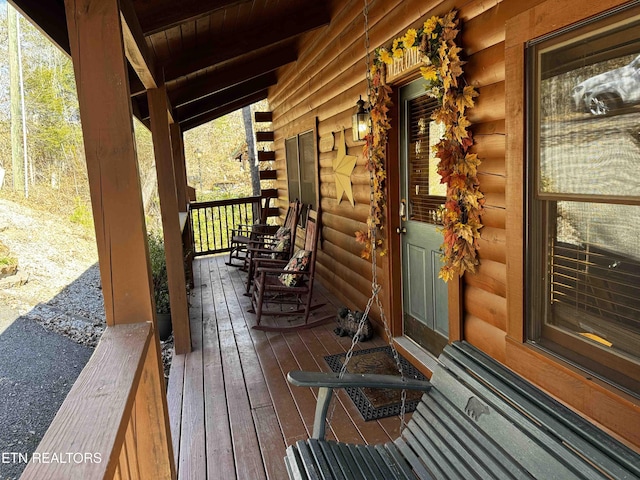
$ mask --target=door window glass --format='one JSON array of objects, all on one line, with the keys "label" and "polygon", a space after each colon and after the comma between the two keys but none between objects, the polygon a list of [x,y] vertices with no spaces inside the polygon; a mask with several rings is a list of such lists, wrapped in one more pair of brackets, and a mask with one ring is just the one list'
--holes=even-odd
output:
[{"label": "door window glass", "polygon": [[439,160],[436,156],[433,148],[440,140],[444,133],[444,125],[431,120],[431,115],[438,106],[437,99],[424,95],[408,101],[407,107],[408,123],[408,185],[409,219],[414,221],[435,224],[440,222],[440,206],[445,203],[446,191],[446,184],[441,183],[441,178],[437,171],[437,167]]}]

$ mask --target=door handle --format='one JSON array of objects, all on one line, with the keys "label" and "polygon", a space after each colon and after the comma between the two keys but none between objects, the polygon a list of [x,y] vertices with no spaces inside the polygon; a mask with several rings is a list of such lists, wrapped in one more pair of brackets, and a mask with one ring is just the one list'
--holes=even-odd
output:
[{"label": "door handle", "polygon": [[405,227],[398,227],[396,230],[397,233],[401,235],[404,234],[406,234],[406,230],[407,231]]},{"label": "door handle", "polygon": [[400,204],[399,215],[402,221],[406,219],[406,200],[404,199],[402,199]]}]

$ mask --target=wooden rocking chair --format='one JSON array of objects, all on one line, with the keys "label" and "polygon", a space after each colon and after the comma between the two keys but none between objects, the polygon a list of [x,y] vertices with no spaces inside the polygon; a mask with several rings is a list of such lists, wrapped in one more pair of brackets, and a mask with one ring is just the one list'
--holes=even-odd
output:
[{"label": "wooden rocking chair", "polygon": [[[252,239],[256,239],[260,235],[267,235],[273,233],[278,227],[274,225],[266,225],[267,217],[269,209],[270,198],[264,198],[265,203],[262,207],[262,200],[253,204],[253,217],[254,221],[257,219],[256,223],[249,225],[236,225],[231,231],[229,259],[226,263],[227,265],[240,267],[246,264],[247,247]],[[232,259],[242,260],[241,264],[234,263]]]},{"label": "wooden rocking chair", "polygon": [[[248,263],[248,248],[251,244],[254,248],[269,242],[278,229],[279,225],[268,225],[266,221],[269,208],[269,198],[267,198],[264,206],[259,214],[260,222],[252,225],[241,225],[232,230],[232,237],[230,242],[231,248],[227,265],[234,266],[247,267]],[[297,200],[290,204],[285,221],[287,223],[288,216],[292,214],[296,215],[296,223],[299,213],[300,205]],[[233,264],[233,258],[244,260],[242,264]],[[298,209],[291,213],[294,205]],[[256,215],[254,212],[254,218],[258,218]]]},{"label": "wooden rocking chair", "polygon": [[[309,209],[307,217],[304,249],[298,251],[286,265],[282,262],[279,266],[259,266],[256,270],[253,282],[252,308],[249,312],[256,313],[256,325],[252,327],[257,330],[278,332],[311,328],[333,320],[333,315],[309,322],[309,317],[311,312],[325,304],[312,305],[312,297],[314,280],[318,233],[319,234],[318,215],[316,211]],[[303,323],[285,326],[261,325],[262,315],[287,316],[302,316]],[[278,308],[265,308],[265,304],[276,304]],[[287,309],[287,305],[294,305],[294,309]]]},{"label": "wooden rocking chair", "polygon": [[[249,294],[254,278],[256,265],[263,260],[272,260],[275,253],[275,260],[279,260],[284,261],[284,266],[293,255],[295,248],[296,231],[299,218],[301,212],[304,207],[297,201],[290,203],[284,222],[282,226],[289,229],[289,246],[282,251],[277,251],[276,239],[272,236],[257,236],[250,240],[247,249],[246,264],[247,262],[247,270],[246,293]],[[271,266],[281,267],[280,262],[275,262]]]}]

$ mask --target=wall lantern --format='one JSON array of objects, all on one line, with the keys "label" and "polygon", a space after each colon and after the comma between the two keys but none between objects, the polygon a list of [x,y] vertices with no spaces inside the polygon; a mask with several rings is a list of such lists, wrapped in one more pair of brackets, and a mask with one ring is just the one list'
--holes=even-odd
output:
[{"label": "wall lantern", "polygon": [[365,104],[361,97],[356,103],[356,110],[352,118],[352,126],[353,140],[357,142],[358,141],[363,141],[368,133],[369,129],[370,116],[368,111],[364,108]]}]

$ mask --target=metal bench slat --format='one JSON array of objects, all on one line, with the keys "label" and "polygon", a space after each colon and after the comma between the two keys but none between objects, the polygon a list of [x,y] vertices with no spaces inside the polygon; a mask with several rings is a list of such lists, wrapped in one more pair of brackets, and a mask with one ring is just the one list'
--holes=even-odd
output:
[{"label": "metal bench slat", "polygon": [[555,430],[565,443],[570,445],[599,467],[615,478],[628,478],[629,472],[640,478],[640,464],[636,453],[604,432],[551,397],[542,393],[538,388],[465,342],[452,344],[443,359],[448,358],[479,373],[498,390],[506,392],[508,399],[522,405],[524,410],[547,428]]},{"label": "metal bench slat", "polygon": [[353,479],[360,479],[362,478],[357,467],[353,463],[353,459],[350,455],[346,458],[340,443],[336,442],[327,442],[327,444],[331,449],[340,467],[343,471],[346,478],[350,480]]},{"label": "metal bench slat", "polygon": [[[532,479],[531,475],[481,431],[470,425],[470,419],[451,406],[446,398],[436,392],[420,403],[412,418],[429,436],[431,429],[439,430],[441,435],[445,436],[452,452],[464,461],[470,464],[474,471],[480,472],[480,478],[494,477],[521,480]],[[461,452],[467,453],[467,457],[461,457]]]},{"label": "metal bench slat", "polygon": [[374,469],[373,464],[377,472],[378,477],[384,480],[393,479],[393,474],[384,461],[380,456],[379,452],[376,451],[374,446],[368,445],[358,445],[357,448],[362,451],[363,457],[365,456],[365,452],[370,460],[370,464],[372,469]]},{"label": "metal bench slat", "polygon": [[[447,475],[454,478],[459,477],[467,479],[473,479],[484,480],[488,473],[474,460],[473,456],[469,455],[469,450],[477,448],[475,444],[460,445],[446,428],[436,428],[430,423],[426,422],[422,415],[417,410],[413,415],[408,430],[403,435],[421,459],[430,451],[439,453],[440,460],[434,462],[447,471]],[[436,420],[435,426],[439,425]]]},{"label": "metal bench slat", "polygon": [[290,477],[294,480],[308,480],[308,477],[305,472],[305,467],[295,444],[288,447],[286,451],[286,457],[288,470],[290,471]]},{"label": "metal bench slat", "polygon": [[372,446],[375,451],[378,455],[380,459],[385,465],[387,469],[392,473],[389,479],[398,480],[404,480],[408,478],[402,468],[398,466],[391,456],[382,444],[378,444]]},{"label": "metal bench slat", "polygon": [[[419,458],[415,451],[408,445],[404,438],[400,437],[394,441],[395,445],[402,454],[412,468],[415,475],[422,480],[432,480],[436,478],[426,467],[422,458]],[[436,477],[445,480],[448,477]],[[404,434],[412,435],[405,430]]]},{"label": "metal bench slat", "polygon": [[349,467],[351,471],[351,475],[350,479],[357,480],[366,480],[366,477],[363,472],[362,469],[351,453],[346,443],[337,443],[337,447],[341,452],[346,463]]},{"label": "metal bench slat", "polygon": [[588,478],[594,470],[588,468],[584,462],[575,464],[567,461],[565,449],[553,439],[543,434],[536,424],[519,414],[496,394],[455,366],[450,369],[440,366],[436,368],[438,388],[460,411],[472,410],[476,412],[477,418],[474,422],[475,426],[485,432],[502,448],[535,477],[544,479],[549,478]]},{"label": "metal bench slat", "polygon": [[357,448],[357,445],[353,444],[347,444],[347,449],[348,448],[365,479],[370,480],[376,479],[380,478],[377,469],[374,464],[372,465],[371,459],[369,455],[367,455],[366,451]]},{"label": "metal bench slat", "polygon": [[414,414],[416,423],[422,428],[426,435],[436,435],[431,431],[438,431],[441,436],[445,438],[449,449],[456,454],[457,458],[469,466],[476,474],[481,479],[487,478],[487,475],[505,479],[528,480],[532,478],[528,471],[522,467],[489,438],[465,422],[465,418],[458,418],[464,423],[460,425],[454,415],[443,422],[440,415],[448,415],[447,411],[443,409],[438,402],[423,404],[418,415]]},{"label": "metal bench slat", "polygon": [[324,441],[320,441],[319,446],[327,461],[334,477],[337,480],[348,480],[346,473],[343,469],[335,455],[334,451],[331,447],[330,442]]},{"label": "metal bench slat", "polygon": [[594,478],[595,469],[580,456],[563,445],[561,439],[547,433],[546,429],[504,400],[503,393],[495,391],[485,383],[470,375],[458,365],[448,365],[448,377],[456,376],[458,380],[448,381],[450,387],[441,392],[464,412],[471,399],[493,414],[482,415],[475,424],[487,433],[504,449],[535,477],[542,478],[549,478],[561,476],[565,478]]},{"label": "metal bench slat", "polygon": [[288,456],[285,456],[284,459],[287,472],[290,479],[295,479],[294,474],[290,464]]},{"label": "metal bench slat", "polygon": [[436,467],[440,470],[439,478],[455,479],[456,478],[463,478],[471,480],[477,478],[474,473],[469,470],[466,465],[451,448],[442,441],[437,434],[430,436],[425,434],[417,423],[413,419],[408,429],[403,432],[403,437],[407,443],[409,443],[419,458],[426,462],[426,458],[430,457],[434,459],[427,464],[435,471]]},{"label": "metal bench slat", "polygon": [[299,440],[296,444],[300,456],[304,463],[306,473],[309,479],[310,480],[321,480],[320,474],[317,467],[318,467],[313,458],[313,455],[307,443],[303,440]]},{"label": "metal bench slat", "polygon": [[334,477],[327,461],[319,445],[319,441],[316,439],[310,438],[312,439],[306,440],[311,453],[315,461],[316,466],[321,478],[324,480],[332,480],[336,477]]},{"label": "metal bench slat", "polygon": [[389,442],[384,445],[384,449],[380,449],[381,453],[384,452],[389,456],[393,464],[397,467],[399,471],[404,477],[400,478],[415,479],[415,475],[412,470],[408,462],[404,458],[399,451],[394,442]]}]

